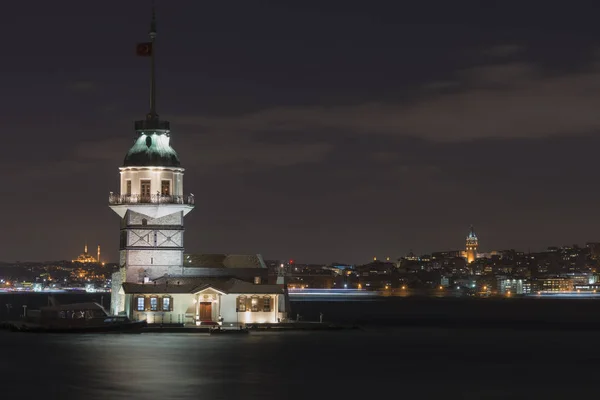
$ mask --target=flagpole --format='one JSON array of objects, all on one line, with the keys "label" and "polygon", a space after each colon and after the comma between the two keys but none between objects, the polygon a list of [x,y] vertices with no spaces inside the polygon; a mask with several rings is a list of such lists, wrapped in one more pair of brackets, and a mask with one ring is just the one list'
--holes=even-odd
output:
[{"label": "flagpole", "polygon": [[152,9],[152,18],[149,35],[151,42],[151,79],[150,108],[150,116],[153,120],[157,118],[156,109],[156,92],[155,69],[155,49],[156,27],[156,22],[155,3],[153,0]]}]

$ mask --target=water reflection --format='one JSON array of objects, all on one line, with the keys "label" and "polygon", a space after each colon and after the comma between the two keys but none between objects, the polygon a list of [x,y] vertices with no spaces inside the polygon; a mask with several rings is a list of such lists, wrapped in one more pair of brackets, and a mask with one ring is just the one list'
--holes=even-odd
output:
[{"label": "water reflection", "polygon": [[0,373],[6,398],[99,399],[270,399],[352,398],[388,395],[410,398],[432,398],[436,396],[470,399],[493,398],[563,398],[595,392],[595,366],[600,359],[600,350],[591,345],[597,336],[596,332],[558,332],[470,329],[406,329],[394,328],[359,331],[311,333],[264,333],[235,336],[219,336],[156,334],[126,335],[46,335],[0,332]]}]

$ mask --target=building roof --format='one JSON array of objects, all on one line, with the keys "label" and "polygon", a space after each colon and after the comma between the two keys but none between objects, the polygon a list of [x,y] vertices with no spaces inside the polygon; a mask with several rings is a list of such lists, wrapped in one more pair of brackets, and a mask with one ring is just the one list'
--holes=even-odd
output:
[{"label": "building roof", "polygon": [[467,237],[467,239],[477,239],[477,237],[475,233],[473,225],[471,225],[470,228],[469,233]]},{"label": "building roof", "polygon": [[157,283],[152,283],[142,284],[126,282],[122,284],[124,292],[128,294],[172,294],[191,293],[197,285],[182,284],[182,285],[173,284]]},{"label": "building roof", "polygon": [[139,131],[139,135],[125,157],[123,166],[145,166],[168,167],[180,167],[180,163],[178,155],[174,149],[170,145],[170,137],[168,132],[152,131]]},{"label": "building roof", "polygon": [[231,279],[229,282],[229,287],[225,291],[226,293],[235,294],[266,294],[283,293],[284,291],[283,285],[269,284],[255,284],[237,279]]},{"label": "building roof", "polygon": [[122,283],[123,289],[126,294],[172,294],[195,293],[211,288],[227,294],[279,294],[284,292],[283,285],[263,284],[255,284],[237,279],[227,279],[175,278],[169,279],[161,278],[151,283],[144,284],[132,283]]},{"label": "building roof", "polygon": [[184,266],[191,268],[267,268],[260,254],[245,255],[233,254],[186,254],[184,257]]}]

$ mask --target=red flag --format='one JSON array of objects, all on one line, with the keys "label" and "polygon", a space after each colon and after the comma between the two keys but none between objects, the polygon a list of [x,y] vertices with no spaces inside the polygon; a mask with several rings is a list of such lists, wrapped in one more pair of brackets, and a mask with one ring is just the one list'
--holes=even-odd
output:
[{"label": "red flag", "polygon": [[152,43],[150,42],[146,42],[144,43],[138,43],[136,47],[136,52],[137,56],[151,56],[152,54]]}]

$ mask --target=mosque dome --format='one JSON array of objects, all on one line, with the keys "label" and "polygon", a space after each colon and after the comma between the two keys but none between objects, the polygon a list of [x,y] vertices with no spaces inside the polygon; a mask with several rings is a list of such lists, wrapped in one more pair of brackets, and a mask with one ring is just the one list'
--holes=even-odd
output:
[{"label": "mosque dome", "polygon": [[178,153],[169,145],[170,137],[168,133],[143,131],[139,133],[139,137],[137,138],[125,157],[123,166],[128,167],[132,167],[136,166],[143,167],[180,167],[180,163]]}]

